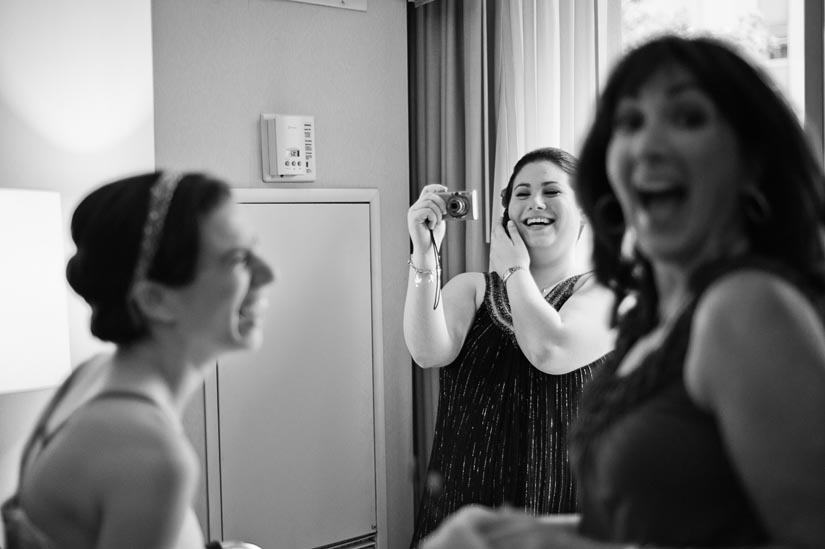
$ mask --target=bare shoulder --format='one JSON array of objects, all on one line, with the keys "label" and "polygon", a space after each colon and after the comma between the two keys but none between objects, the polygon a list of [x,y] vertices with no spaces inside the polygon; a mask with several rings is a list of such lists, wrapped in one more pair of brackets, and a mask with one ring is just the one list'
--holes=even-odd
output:
[{"label": "bare shoulder", "polygon": [[97,479],[119,483],[130,478],[142,478],[144,482],[154,480],[180,486],[194,482],[198,474],[198,462],[193,449],[175,423],[157,407],[149,403],[124,399],[111,399],[90,404],[71,425],[65,442],[74,453],[85,456],[86,466],[94,471]]},{"label": "bare shoulder", "polygon": [[720,328],[730,335],[752,338],[755,345],[759,345],[759,338],[751,336],[782,330],[792,334],[799,329],[821,331],[821,322],[811,302],[797,287],[777,275],[759,270],[742,270],[724,276],[710,286],[699,300],[694,319],[695,330],[702,335],[711,336]]},{"label": "bare shoulder", "polygon": [[721,277],[708,288],[700,302],[699,310],[712,312],[721,306],[725,307],[734,306],[738,308],[775,307],[782,311],[788,306],[795,308],[799,306],[805,306],[812,309],[808,301],[799,289],[787,280],[773,273],[756,269],[745,269],[733,272]]},{"label": "bare shoulder", "polygon": [[804,293],[792,283],[773,273],[743,270],[727,274],[712,284],[701,297],[694,316],[684,373],[687,390],[695,403],[713,415],[733,464],[746,489],[765,520],[772,539],[784,546],[822,547],[825,533],[820,511],[825,503],[825,474],[822,467],[825,451],[820,433],[825,416],[825,332],[817,312]]},{"label": "bare shoulder", "polygon": [[[34,517],[42,517],[47,523],[53,520],[62,534],[85,537],[98,526],[100,505],[115,505],[119,508],[140,509],[150,504],[163,509],[183,508],[194,494],[199,473],[197,456],[183,434],[153,405],[136,401],[112,400],[91,403],[74,415],[56,434],[27,471],[24,493],[29,494],[30,510]],[[73,517],[68,523],[61,517],[67,516]]]},{"label": "bare shoulder", "polygon": [[[799,288],[777,275],[759,270],[742,270],[725,275],[711,285],[700,299],[694,316],[689,356],[685,374],[688,385],[703,402],[712,397],[712,387],[722,388],[753,383],[781,383],[781,379],[787,379],[788,368],[809,368],[819,360],[825,359],[825,332],[816,310]],[[778,375],[780,367],[786,373],[782,376]]]}]

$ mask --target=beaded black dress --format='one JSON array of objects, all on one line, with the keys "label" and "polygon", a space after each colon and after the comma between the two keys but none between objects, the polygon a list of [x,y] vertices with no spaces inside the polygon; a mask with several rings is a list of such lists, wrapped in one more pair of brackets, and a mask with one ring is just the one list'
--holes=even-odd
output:
[{"label": "beaded black dress", "polygon": [[758,268],[782,276],[805,292],[794,276],[756,259],[745,259],[729,264],[710,268],[694,280],[693,298],[676,321],[660,347],[650,353],[636,369],[624,376],[615,375],[622,356],[632,343],[620,340],[611,359],[587,387],[582,398],[580,414],[571,430],[570,455],[578,483],[582,517],[579,531],[588,537],[607,541],[671,547],[724,547],[761,545],[768,541],[766,530],[734,468],[714,417],[696,406],[687,392],[683,371],[696,304],[707,286],[723,274],[743,267]]},{"label": "beaded black dress", "polygon": [[[583,385],[591,379],[593,370],[606,360],[606,356],[567,374],[551,375],[536,369],[523,354],[516,341],[505,287],[497,273],[485,273],[486,292],[459,355],[453,363],[439,370],[440,394],[427,482],[419,507],[411,547],[416,547],[420,540],[434,529],[451,513],[466,504],[476,503],[494,507],[506,504],[538,514],[575,512],[576,508],[576,491],[568,463],[567,434],[569,426],[576,414]],[[545,298],[558,311],[573,293],[580,274],[560,282]]]}]

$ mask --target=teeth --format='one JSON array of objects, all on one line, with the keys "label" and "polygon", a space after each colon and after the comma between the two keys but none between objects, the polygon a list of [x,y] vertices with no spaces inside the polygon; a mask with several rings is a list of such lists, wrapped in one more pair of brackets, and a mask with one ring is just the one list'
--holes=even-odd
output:
[{"label": "teeth", "polygon": [[254,318],[261,315],[268,306],[267,300],[263,299],[258,300],[245,304],[240,308],[239,313],[240,316],[246,318]]},{"label": "teeth", "polygon": [[554,221],[548,218],[536,217],[532,217],[534,218],[529,218],[525,220],[525,224],[529,226],[536,224],[549,225]]}]

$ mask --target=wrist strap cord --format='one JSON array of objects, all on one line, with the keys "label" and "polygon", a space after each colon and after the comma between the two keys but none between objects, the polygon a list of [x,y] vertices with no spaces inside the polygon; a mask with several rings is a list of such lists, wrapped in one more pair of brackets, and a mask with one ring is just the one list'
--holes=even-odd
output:
[{"label": "wrist strap cord", "polygon": [[440,277],[441,273],[440,256],[439,250],[435,240],[433,230],[430,228],[430,238],[434,255],[436,276],[435,293],[433,310],[436,310],[440,301],[441,287],[441,282]]}]

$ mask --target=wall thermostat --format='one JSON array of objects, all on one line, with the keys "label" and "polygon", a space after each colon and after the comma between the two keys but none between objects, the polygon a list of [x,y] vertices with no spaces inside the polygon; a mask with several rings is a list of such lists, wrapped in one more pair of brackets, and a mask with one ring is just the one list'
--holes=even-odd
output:
[{"label": "wall thermostat", "polygon": [[293,182],[316,181],[316,164],[314,140],[314,117],[304,115],[262,114],[260,121],[262,156],[262,179],[267,182]]}]

